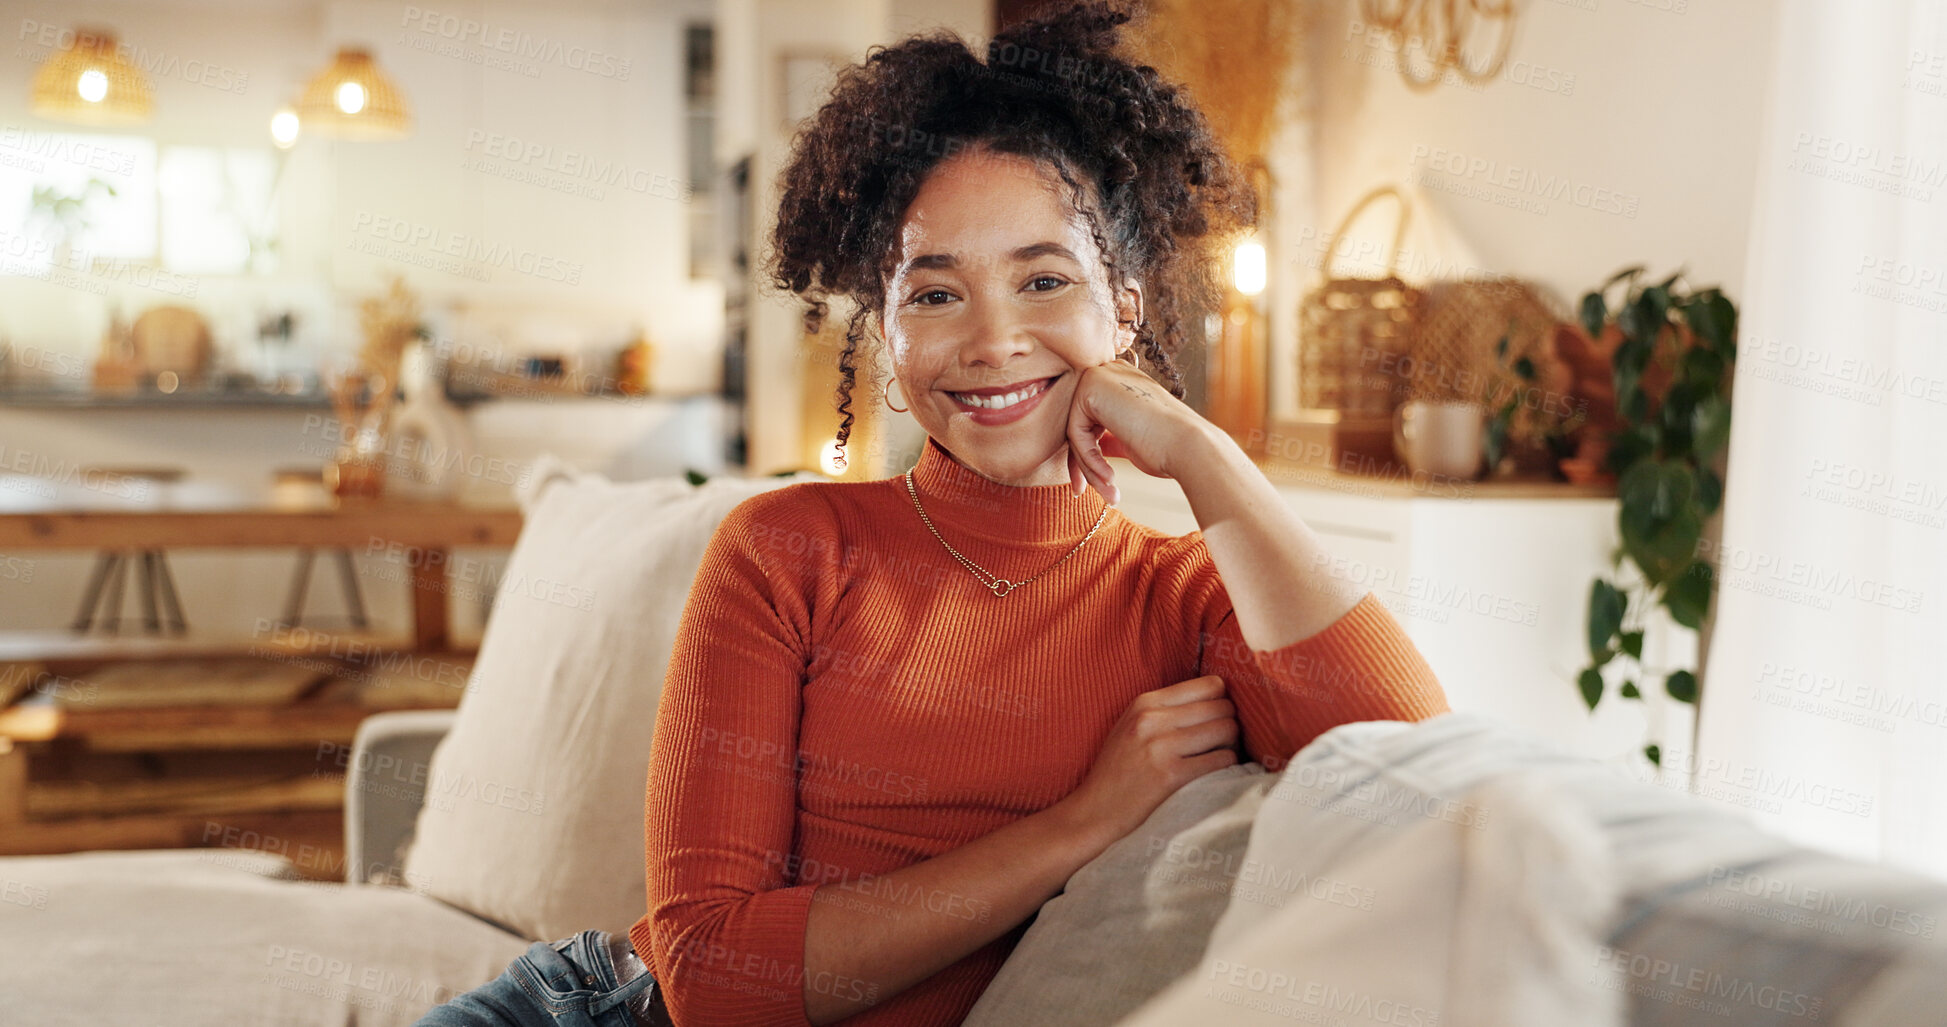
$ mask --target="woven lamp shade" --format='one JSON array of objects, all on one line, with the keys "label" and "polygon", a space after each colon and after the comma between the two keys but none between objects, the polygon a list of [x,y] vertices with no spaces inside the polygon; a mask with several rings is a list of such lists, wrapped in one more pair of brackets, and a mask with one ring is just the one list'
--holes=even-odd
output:
[{"label": "woven lamp shade", "polygon": [[99,29],[84,28],[75,30],[73,45],[45,61],[34,76],[31,92],[31,110],[38,117],[90,125],[126,125],[146,122],[153,112],[153,99],[147,82],[139,69],[119,53],[114,33]]},{"label": "woven lamp shade", "polygon": [[[369,141],[403,139],[411,133],[411,118],[403,97],[394,83],[380,72],[367,51],[355,48],[340,48],[333,62],[309,82],[296,108],[303,131],[341,139]],[[341,92],[351,93],[357,104],[344,104]]]}]

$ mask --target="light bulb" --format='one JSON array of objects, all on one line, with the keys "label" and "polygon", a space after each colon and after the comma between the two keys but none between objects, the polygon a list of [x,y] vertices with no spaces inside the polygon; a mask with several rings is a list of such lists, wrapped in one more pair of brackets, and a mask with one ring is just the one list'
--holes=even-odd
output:
[{"label": "light bulb", "polygon": [[349,115],[358,113],[363,110],[366,102],[366,94],[364,88],[356,82],[347,81],[340,84],[335,93],[336,103],[341,112]]},{"label": "light bulb", "polygon": [[1266,253],[1262,244],[1253,239],[1247,239],[1239,244],[1234,252],[1233,263],[1234,284],[1238,292],[1248,296],[1255,296],[1262,292],[1266,285],[1267,279]]},{"label": "light bulb", "polygon": [[300,121],[296,113],[286,106],[280,110],[271,118],[270,129],[274,143],[280,148],[286,149],[292,146],[298,138],[300,130]]},{"label": "light bulb", "polygon": [[89,103],[100,103],[105,97],[108,90],[108,78],[100,69],[91,68],[81,73],[77,81],[77,91],[81,99]]}]

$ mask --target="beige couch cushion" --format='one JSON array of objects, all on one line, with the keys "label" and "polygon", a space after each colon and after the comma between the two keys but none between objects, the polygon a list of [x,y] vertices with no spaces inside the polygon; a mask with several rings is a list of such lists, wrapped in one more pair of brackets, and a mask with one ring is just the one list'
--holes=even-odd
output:
[{"label": "beige couch cushion", "polygon": [[1243,858],[1256,813],[1275,777],[1255,762],[1215,770],[1182,786],[1139,827],[1075,873],[1060,894],[1043,904],[1033,923],[966,1018],[963,1027],[1082,1027],[1113,1024],[1198,963],[1208,936],[1234,891],[1246,901],[1281,900],[1266,893]]},{"label": "beige couch cushion", "polygon": [[526,523],[506,567],[472,677],[453,726],[425,768],[426,797],[404,867],[407,885],[536,940],[552,940],[590,928],[622,933],[645,912],[643,809],[646,767],[662,683],[683,605],[708,540],[727,511],[750,496],[801,480],[824,480],[806,471],[793,478],[714,478],[697,487],[677,478],[619,484],[551,462],[537,468],[523,501]]},{"label": "beige couch cushion", "polygon": [[0,859],[5,901],[0,912],[0,1023],[53,1027],[116,1024],[168,1027],[216,1024],[273,1024],[289,1027],[389,1027],[411,1024],[432,1007],[495,977],[530,944],[473,917],[400,889],[298,881],[286,860],[257,853],[218,849],[108,852]]}]

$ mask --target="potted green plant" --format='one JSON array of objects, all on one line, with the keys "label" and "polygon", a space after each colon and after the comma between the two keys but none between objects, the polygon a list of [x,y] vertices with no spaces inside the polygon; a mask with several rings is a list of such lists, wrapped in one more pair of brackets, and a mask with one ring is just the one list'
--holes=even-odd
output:
[{"label": "potted green plant", "polygon": [[[1736,354],[1736,306],[1716,287],[1690,290],[1681,271],[1654,285],[1641,285],[1642,266],[1626,268],[1581,298],[1579,326],[1592,348],[1607,353],[1611,367],[1617,428],[1605,440],[1604,468],[1616,478],[1620,543],[1612,555],[1613,578],[1598,578],[1591,584],[1586,622],[1589,663],[1577,676],[1577,687],[1591,712],[1607,693],[1605,667],[1621,666],[1620,697],[1639,701],[1652,672],[1643,663],[1644,630],[1651,612],[1661,607],[1676,624],[1696,631],[1702,627],[1715,586],[1715,570],[1698,545],[1724,494],[1723,464],[1731,422],[1731,383]],[[1698,671],[1687,666],[1654,669],[1664,691],[1675,701],[1695,704],[1701,692]],[[1661,746],[1653,740],[1643,747],[1648,760],[1661,767]],[[1608,294],[1621,285],[1619,302],[1611,307]]]}]

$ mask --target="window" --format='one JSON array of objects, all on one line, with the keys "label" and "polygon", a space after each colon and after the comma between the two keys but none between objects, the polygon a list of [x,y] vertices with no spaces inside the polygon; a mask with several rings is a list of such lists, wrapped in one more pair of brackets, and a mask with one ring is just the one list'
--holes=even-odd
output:
[{"label": "window", "polygon": [[41,275],[58,263],[77,269],[97,259],[150,260],[157,252],[156,148],[153,141],[142,137],[59,133],[7,127],[0,131],[0,274]]},{"label": "window", "polygon": [[162,266],[168,271],[186,274],[227,274],[274,271],[276,254],[276,213],[272,200],[281,156],[267,149],[174,146],[164,148],[157,176],[160,197]]}]

